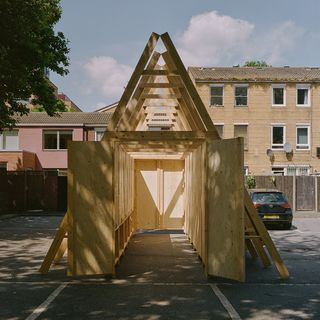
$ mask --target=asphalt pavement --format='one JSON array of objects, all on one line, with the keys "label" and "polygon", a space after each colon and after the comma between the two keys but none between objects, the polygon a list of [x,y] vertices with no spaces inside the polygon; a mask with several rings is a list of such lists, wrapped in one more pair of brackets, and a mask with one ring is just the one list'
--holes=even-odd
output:
[{"label": "asphalt pavement", "polygon": [[289,270],[291,277],[287,280],[281,280],[274,266],[265,269],[259,261],[246,256],[246,283],[241,283],[219,279],[206,279],[201,262],[184,234],[179,230],[136,233],[130,242],[125,254],[117,268],[115,278],[96,277],[81,279],[73,279],[66,276],[66,259],[51,269],[48,275],[39,275],[38,270],[62,217],[58,216],[19,216],[13,215],[0,220],[0,319],[16,320],[23,319],[146,319],[154,320],[175,319],[320,319],[320,219],[315,215],[309,217],[295,216],[292,230],[269,230]]}]

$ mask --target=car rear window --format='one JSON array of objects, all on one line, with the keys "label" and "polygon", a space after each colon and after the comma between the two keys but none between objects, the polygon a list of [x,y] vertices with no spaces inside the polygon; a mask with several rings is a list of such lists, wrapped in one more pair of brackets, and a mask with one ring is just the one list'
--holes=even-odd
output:
[{"label": "car rear window", "polygon": [[266,203],[279,202],[283,203],[288,201],[287,200],[283,193],[279,192],[256,192],[252,194],[252,198],[253,202],[260,203]]}]

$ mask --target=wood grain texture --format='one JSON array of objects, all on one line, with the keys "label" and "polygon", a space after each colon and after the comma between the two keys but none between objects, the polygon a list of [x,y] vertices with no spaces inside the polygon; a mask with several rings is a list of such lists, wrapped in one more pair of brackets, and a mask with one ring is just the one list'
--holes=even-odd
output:
[{"label": "wood grain texture", "polygon": [[73,179],[69,179],[68,190],[68,213],[71,218],[68,222],[69,224],[69,236],[68,251],[72,254],[68,254],[68,274],[74,276],[100,274],[114,274],[114,217],[113,212],[114,208],[113,195],[113,164],[114,160],[112,143],[102,142],[70,142],[68,150],[68,167]]},{"label": "wood grain texture", "polygon": [[208,219],[207,225],[208,231],[207,247],[208,255],[208,260],[207,271],[209,275],[244,281],[245,277],[244,244],[244,204],[243,194],[244,190],[243,171],[243,143],[242,138],[238,138],[220,141],[207,141],[207,196],[206,203]]}]

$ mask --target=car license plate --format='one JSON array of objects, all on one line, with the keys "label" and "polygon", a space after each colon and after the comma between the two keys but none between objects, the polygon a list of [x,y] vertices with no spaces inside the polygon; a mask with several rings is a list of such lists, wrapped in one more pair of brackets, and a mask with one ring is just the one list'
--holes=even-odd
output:
[{"label": "car license plate", "polygon": [[280,218],[279,215],[264,215],[264,219],[279,219]]}]

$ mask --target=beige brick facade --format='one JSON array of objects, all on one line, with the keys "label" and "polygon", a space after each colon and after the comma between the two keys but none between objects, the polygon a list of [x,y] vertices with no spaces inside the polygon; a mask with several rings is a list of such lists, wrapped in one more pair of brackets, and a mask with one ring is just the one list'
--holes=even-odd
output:
[{"label": "beige brick facade", "polygon": [[[248,168],[249,174],[262,175],[267,175],[272,173],[272,167],[284,167],[286,175],[288,166],[292,170],[301,166],[307,166],[309,175],[320,172],[320,160],[317,156],[315,148],[320,147],[320,82],[279,82],[285,85],[285,90],[286,102],[285,106],[272,106],[272,86],[275,82],[260,82],[232,81],[224,82],[196,81],[196,87],[212,119],[215,124],[223,124],[223,137],[225,139],[234,137],[234,124],[248,124],[248,150],[245,151],[245,164]],[[272,149],[271,142],[271,138],[272,134],[271,130],[272,124],[281,124],[285,126],[285,142],[289,142],[293,149],[292,153],[288,154],[282,149],[276,150],[272,150],[274,156],[271,159],[266,153],[268,149]],[[310,150],[296,150],[296,144],[297,135],[296,131],[297,125],[309,125],[310,145]],[[222,107],[210,106],[210,86],[213,84],[222,84],[224,89],[224,102]],[[310,107],[303,106],[297,106],[296,101],[297,84],[310,84]],[[235,84],[248,84],[248,106],[235,107]]]}]

